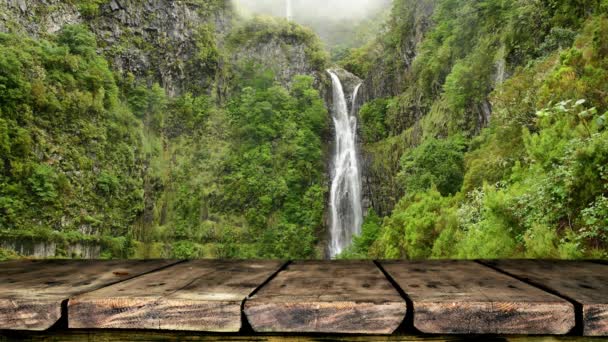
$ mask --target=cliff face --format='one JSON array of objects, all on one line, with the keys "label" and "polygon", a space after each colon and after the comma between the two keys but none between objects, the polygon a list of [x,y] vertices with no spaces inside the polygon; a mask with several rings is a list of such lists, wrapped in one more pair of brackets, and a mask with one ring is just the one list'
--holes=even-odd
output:
[{"label": "cliff face", "polygon": [[[371,100],[398,97],[407,88],[409,83],[413,82],[411,75],[413,63],[418,54],[418,50],[426,35],[433,25],[432,17],[437,4],[437,0],[422,0],[420,1],[403,1],[394,4],[393,15],[389,23],[392,30],[391,35],[398,38],[383,42],[380,48],[382,52],[374,62],[364,79],[356,104],[359,107]],[[364,212],[373,207],[376,212],[382,215],[389,214],[398,199],[403,195],[396,184],[396,174],[399,167],[400,158],[404,148],[408,146],[413,138],[399,137],[388,142],[387,147],[378,147],[367,141],[361,141],[360,145],[363,185],[363,206]],[[422,114],[418,108],[409,108],[397,116],[402,123],[398,126],[412,127],[412,135],[420,134],[419,121]],[[358,127],[361,131],[362,123]]]},{"label": "cliff face", "polygon": [[316,75],[319,71],[312,65],[307,57],[305,44],[294,40],[288,43],[278,38],[274,38],[267,41],[261,42],[250,42],[247,44],[236,47],[231,57],[232,63],[237,64],[243,62],[261,65],[273,71],[277,80],[282,84],[286,85],[290,83],[294,76],[302,74]]},{"label": "cliff face", "polygon": [[216,79],[219,63],[205,63],[199,56],[201,41],[218,48],[232,27],[233,13],[229,2],[211,2],[210,6],[202,2],[155,0],[113,0],[101,5],[94,13],[85,13],[77,4],[56,0],[32,1],[10,0],[1,5],[0,31],[14,30],[23,31],[33,36],[43,36],[57,32],[65,25],[76,24],[85,24],[96,35],[101,52],[108,58],[114,70],[124,75],[131,73],[139,80],[143,80],[149,83],[158,82],[163,86],[169,95],[178,95],[187,90],[198,92],[207,91]]},{"label": "cliff face", "polygon": [[393,18],[391,25],[399,26],[400,37],[398,42],[391,46],[384,46],[385,52],[374,64],[369,73],[365,75],[365,79],[360,91],[360,96],[357,103],[363,104],[373,99],[391,97],[396,96],[402,92],[405,86],[406,81],[406,75],[410,68],[417,54],[418,45],[422,42],[425,35],[432,25],[432,17],[436,4],[437,0],[423,0],[421,1],[416,1],[407,12],[409,16],[401,18]]},{"label": "cliff face", "polygon": [[[317,35],[311,30],[280,18],[266,17],[257,17],[251,20],[236,24],[233,30],[227,38],[229,77],[237,78],[245,76],[250,79],[252,70],[272,72],[276,81],[285,87],[289,87],[295,75],[309,75],[314,77],[316,87],[328,104],[331,96],[331,82],[325,71],[328,57]],[[232,84],[235,88],[239,84]]]},{"label": "cliff face", "polygon": [[34,2],[23,0],[8,0],[0,3],[0,29],[4,32],[11,30],[23,31],[33,36],[38,36],[59,31],[63,25],[81,23],[83,19],[75,5],[56,0],[50,0],[42,2]]},{"label": "cliff face", "polygon": [[[301,33],[296,26],[280,34],[262,34],[246,41],[229,47],[229,40],[235,26],[241,26],[229,1],[111,0],[103,4],[93,13],[86,13],[76,4],[58,0],[29,1],[19,0],[8,0],[0,5],[0,31],[21,31],[33,36],[44,36],[58,32],[63,26],[73,24],[84,24],[96,35],[101,51],[110,62],[112,69],[123,75],[132,74],[136,79],[151,84],[157,81],[171,97],[187,92],[212,94],[215,90],[220,98],[227,95],[228,71],[246,63],[255,63],[273,71],[279,84],[288,85],[294,76],[300,74],[314,75],[319,89],[325,92],[326,78],[323,74],[324,60],[318,57],[322,49],[312,39],[312,32]],[[267,30],[266,23],[245,24],[244,30],[251,32]]]},{"label": "cliff face", "polygon": [[205,92],[215,81],[220,65],[219,59],[206,59],[199,56],[202,47],[220,49],[224,39],[231,28],[233,14],[229,4],[212,5],[208,7],[183,1],[151,0],[144,1],[132,0],[113,0],[101,8],[101,13],[88,24],[99,38],[105,55],[109,58],[114,69],[124,74],[131,73],[141,79],[152,79],[161,83],[169,95],[176,95],[188,90],[196,92]]}]

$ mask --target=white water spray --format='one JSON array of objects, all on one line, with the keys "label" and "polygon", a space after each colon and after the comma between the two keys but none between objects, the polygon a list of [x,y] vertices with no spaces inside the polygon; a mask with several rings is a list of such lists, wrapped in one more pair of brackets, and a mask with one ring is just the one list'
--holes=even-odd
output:
[{"label": "white water spray", "polygon": [[357,120],[355,111],[357,94],[361,84],[357,85],[353,94],[352,109],[349,113],[342,85],[338,76],[334,72],[327,70],[332,79],[334,107],[332,113],[336,136],[331,189],[330,195],[331,223],[330,233],[331,239],[329,250],[330,257],[334,258],[350,245],[354,236],[360,234],[363,217],[361,201],[361,180],[356,145]]}]

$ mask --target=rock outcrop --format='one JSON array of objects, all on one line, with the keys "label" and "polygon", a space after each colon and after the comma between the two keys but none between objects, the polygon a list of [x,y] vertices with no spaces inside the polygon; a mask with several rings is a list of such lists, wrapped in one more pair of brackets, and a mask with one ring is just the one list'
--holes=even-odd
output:
[{"label": "rock outcrop", "polygon": [[375,62],[369,73],[365,76],[365,80],[361,88],[361,92],[358,101],[361,104],[377,98],[383,98],[396,96],[402,92],[406,81],[406,75],[416,57],[418,46],[422,41],[425,34],[432,25],[432,17],[436,4],[437,0],[423,0],[417,2],[414,8],[409,11],[411,17],[399,19],[407,23],[407,30],[402,31],[401,45],[396,48],[396,56],[387,57],[383,55]]},{"label": "rock outcrop", "polygon": [[185,91],[208,91],[215,82],[219,65],[206,65],[198,57],[200,34],[210,33],[213,37],[213,44],[221,45],[231,28],[233,12],[229,2],[219,5],[208,5],[187,1],[151,0],[112,0],[99,6],[99,11],[93,15],[84,15],[76,4],[55,0],[44,0],[33,2],[18,0],[8,0],[0,9],[0,31],[19,30],[33,36],[42,36],[59,31],[63,26],[73,24],[86,24],[96,36],[102,53],[108,58],[113,69],[124,75],[131,73],[139,80],[149,83],[158,82],[163,86],[169,95],[178,95]]}]

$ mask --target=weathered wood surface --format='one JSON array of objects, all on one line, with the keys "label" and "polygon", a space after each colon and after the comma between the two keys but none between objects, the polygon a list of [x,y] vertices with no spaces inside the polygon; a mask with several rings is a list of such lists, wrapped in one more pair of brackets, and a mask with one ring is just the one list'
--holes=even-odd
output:
[{"label": "weathered wood surface", "polygon": [[503,261],[487,261],[488,264],[515,276],[553,291],[582,305],[582,315],[583,333],[587,336],[608,336],[608,265],[581,261],[552,261],[530,260],[507,260]]},{"label": "weathered wood surface", "polygon": [[418,342],[422,341],[435,342],[468,342],[472,341],[487,342],[604,342],[607,340],[600,338],[565,336],[486,336],[476,337],[456,335],[448,336],[426,335],[422,336],[418,335],[310,335],[257,335],[237,334],[233,335],[217,334],[206,334],[187,332],[139,331],[105,330],[61,330],[49,332],[0,332],[0,342],[24,341],[65,342],[124,342],[128,341],[139,342],[166,342],[203,341],[248,342],[252,341],[285,342]]},{"label": "weathered wood surface", "polygon": [[49,328],[61,318],[62,303],[71,296],[90,291],[148,272],[170,265],[176,262],[155,260],[145,261],[105,261],[27,260],[0,263],[0,329],[15,330],[43,330]]},{"label": "weathered wood surface", "polygon": [[354,262],[341,261],[335,262],[302,261],[291,264],[250,299],[245,302],[244,308],[246,316],[254,331],[259,332],[332,333],[388,334],[394,332],[404,319],[407,311],[406,302],[375,265],[372,261]]},{"label": "weathered wood surface", "polygon": [[238,332],[241,327],[241,307],[243,300],[268,279],[284,264],[279,261],[239,261],[197,260],[179,264],[172,267],[108,287],[71,299],[68,304],[69,328],[103,328],[176,330],[222,332]]},{"label": "weathered wood surface", "polygon": [[[406,318],[406,302],[373,262],[337,261],[313,261],[293,263],[260,289],[252,298],[245,299],[281,268],[282,262],[240,261],[77,261],[56,260],[7,262],[0,263],[0,342],[15,337],[50,340],[74,340],[85,339],[82,329],[72,333],[63,329],[63,334],[12,332],[6,330],[44,330],[66,317],[70,328],[88,329],[140,329],[254,333],[246,327],[241,331],[242,320],[245,316],[254,331],[261,333],[322,334],[387,334],[393,332]],[[594,262],[512,260],[508,261],[482,261],[487,267],[475,262],[454,261],[386,262],[379,263],[413,302],[413,313],[399,331],[414,332],[413,327],[424,333],[443,334],[564,334],[571,330],[577,317],[582,329],[573,332],[590,336],[608,336],[608,265]],[[128,340],[139,334],[105,332],[94,330],[87,338],[94,341],[102,334],[109,340]],[[146,332],[151,341],[180,336],[177,340],[197,340],[194,334]],[[328,339],[324,335],[290,336],[294,340]],[[204,335],[228,340],[251,337],[219,335]],[[356,340],[356,336],[330,335],[337,340]],[[265,340],[281,339],[286,336],[258,336],[254,339]]]},{"label": "weathered wood surface", "polygon": [[424,262],[381,262],[382,266],[385,270],[407,294],[413,303],[413,324],[419,331],[426,333],[487,334],[567,334],[575,325],[574,305],[564,300],[472,261],[426,261]]}]

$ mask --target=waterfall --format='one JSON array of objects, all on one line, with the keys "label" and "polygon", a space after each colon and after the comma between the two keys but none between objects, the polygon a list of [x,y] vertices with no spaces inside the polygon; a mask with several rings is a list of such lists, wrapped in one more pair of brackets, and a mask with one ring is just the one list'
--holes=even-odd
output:
[{"label": "waterfall", "polygon": [[339,77],[333,72],[328,70],[332,78],[334,107],[332,113],[335,130],[335,147],[330,198],[331,220],[329,254],[332,259],[352,243],[353,236],[360,234],[363,216],[361,201],[361,180],[356,145],[357,121],[355,109],[356,97],[361,84],[357,85],[353,93],[352,109],[349,113],[344,91]]},{"label": "waterfall", "polygon": [[286,0],[286,16],[287,20],[292,21],[293,19],[292,2],[292,0]]},{"label": "waterfall", "polygon": [[502,84],[505,80],[506,58],[506,46],[503,44],[500,49],[497,55],[497,59],[495,63],[496,73],[495,80],[495,84],[498,85]]}]

